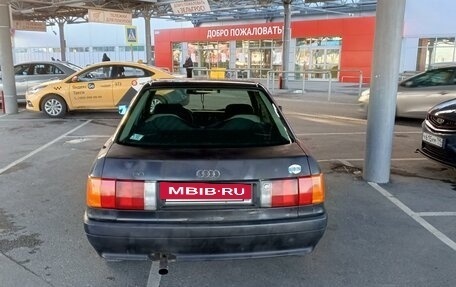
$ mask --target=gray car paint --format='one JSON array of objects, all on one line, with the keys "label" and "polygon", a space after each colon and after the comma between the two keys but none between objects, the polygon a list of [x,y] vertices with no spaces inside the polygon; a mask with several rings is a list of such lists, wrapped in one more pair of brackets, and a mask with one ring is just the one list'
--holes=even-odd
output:
[{"label": "gray car paint", "polygon": [[[75,64],[70,64],[66,62],[56,61],[42,61],[40,62],[26,62],[18,64],[14,66],[15,73],[17,72],[18,67],[26,65],[30,66],[33,71],[32,75],[25,74],[21,75],[19,74],[15,74],[16,92],[18,100],[18,102],[24,102],[27,89],[31,88],[39,84],[52,80],[65,78],[77,71]],[[54,66],[54,69],[57,69],[63,72],[63,74],[56,74],[52,73],[48,74],[36,74],[36,69],[32,68],[36,65],[50,65]],[[3,82],[2,84],[1,73],[0,75],[0,91],[3,87]],[[74,66],[74,69],[71,67]]]}]

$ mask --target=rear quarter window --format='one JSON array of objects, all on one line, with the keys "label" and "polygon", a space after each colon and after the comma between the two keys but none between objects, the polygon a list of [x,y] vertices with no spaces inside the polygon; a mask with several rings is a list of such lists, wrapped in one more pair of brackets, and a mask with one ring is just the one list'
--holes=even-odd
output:
[{"label": "rear quarter window", "polygon": [[142,69],[134,67],[130,67],[126,66],[123,68],[125,69],[124,73],[125,77],[150,77],[154,74],[152,72]]}]

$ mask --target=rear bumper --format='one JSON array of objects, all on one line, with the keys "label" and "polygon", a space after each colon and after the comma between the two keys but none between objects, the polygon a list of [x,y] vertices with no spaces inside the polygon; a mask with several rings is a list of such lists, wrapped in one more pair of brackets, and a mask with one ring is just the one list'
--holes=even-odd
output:
[{"label": "rear bumper", "polygon": [[291,255],[300,255],[311,252],[323,235],[327,224],[327,214],[323,213],[313,217],[300,217],[291,219],[271,220],[237,223],[163,223],[114,222],[98,221],[90,219],[85,214],[84,225],[89,242],[102,257],[113,259],[119,258],[124,259],[152,259],[154,254],[161,253],[169,255],[177,260],[187,261],[192,260],[211,260],[255,258]]}]

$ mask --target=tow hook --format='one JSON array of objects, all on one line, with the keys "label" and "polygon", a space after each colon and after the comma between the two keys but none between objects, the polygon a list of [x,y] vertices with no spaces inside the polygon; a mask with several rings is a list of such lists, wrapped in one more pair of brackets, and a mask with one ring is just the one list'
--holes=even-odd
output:
[{"label": "tow hook", "polygon": [[168,256],[165,254],[160,254],[159,265],[159,269],[158,273],[161,275],[165,275],[168,274]]},{"label": "tow hook", "polygon": [[169,262],[173,262],[176,260],[176,256],[172,254],[168,253],[153,253],[149,255],[149,259],[156,262],[157,261],[159,262],[158,271],[159,275],[165,275],[169,273],[168,268],[168,266]]}]

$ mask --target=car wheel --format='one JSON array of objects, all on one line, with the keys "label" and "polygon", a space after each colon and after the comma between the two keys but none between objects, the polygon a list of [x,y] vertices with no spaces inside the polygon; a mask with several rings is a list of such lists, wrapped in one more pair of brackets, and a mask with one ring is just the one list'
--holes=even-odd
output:
[{"label": "car wheel", "polygon": [[152,113],[155,108],[157,104],[162,104],[166,103],[166,99],[160,96],[157,96],[152,99],[151,104],[150,113],[151,111]]},{"label": "car wheel", "polygon": [[45,98],[42,103],[41,107],[43,112],[48,116],[52,118],[55,118],[62,117],[66,114],[67,110],[67,105],[65,101],[62,97],[55,95],[50,95]]}]

